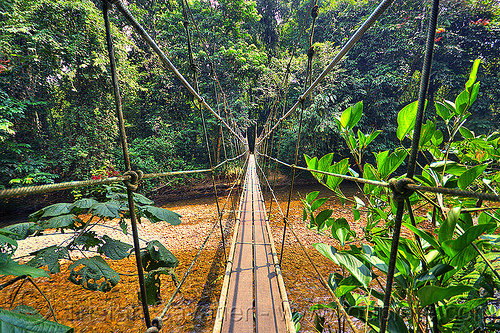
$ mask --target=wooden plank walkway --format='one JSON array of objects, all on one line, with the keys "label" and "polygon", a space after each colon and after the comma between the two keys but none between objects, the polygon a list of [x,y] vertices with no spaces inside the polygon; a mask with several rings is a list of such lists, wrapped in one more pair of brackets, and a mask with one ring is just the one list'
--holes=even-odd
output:
[{"label": "wooden plank walkway", "polygon": [[279,268],[275,263],[277,259],[272,237],[269,233],[269,226],[266,219],[266,212],[257,174],[254,156],[250,154],[243,192],[240,201],[239,212],[229,256],[214,329],[214,333],[224,333],[235,332],[239,333],[256,332],[266,333],[277,332],[295,332],[291,319],[291,315],[286,293]]}]

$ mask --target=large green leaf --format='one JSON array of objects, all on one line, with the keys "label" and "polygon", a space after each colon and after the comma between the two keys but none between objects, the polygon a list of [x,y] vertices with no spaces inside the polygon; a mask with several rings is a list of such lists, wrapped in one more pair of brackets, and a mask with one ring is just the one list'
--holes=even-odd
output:
[{"label": "large green leaf", "polygon": [[421,282],[432,281],[436,279],[438,277],[453,269],[453,266],[452,266],[445,264],[438,264],[433,267],[427,271],[423,272],[416,277],[415,281]]},{"label": "large green leaf", "polygon": [[34,267],[42,267],[46,265],[51,273],[59,273],[60,271],[59,259],[69,258],[69,254],[68,250],[64,247],[59,247],[55,245],[48,247],[40,250],[35,253],[35,257],[30,260],[27,264]]},{"label": "large green leaf", "polygon": [[67,326],[50,321],[43,317],[38,315],[28,315],[2,309],[0,309],[0,332],[5,333],[72,333],[74,329]]},{"label": "large green leaf", "polygon": [[121,210],[120,203],[116,201],[112,200],[105,202],[101,202],[94,204],[91,208],[93,212],[93,214],[99,216],[99,217],[110,218],[120,218],[120,212]]},{"label": "large green leaf", "polygon": [[460,215],[461,207],[453,207],[448,213],[446,219],[440,227],[438,234],[438,239],[441,244],[443,244],[443,242],[452,238],[455,228],[457,222]]},{"label": "large green leaf", "polygon": [[[90,290],[97,290],[106,292],[112,289],[120,280],[120,276],[106,263],[102,257],[98,256],[87,258],[85,258],[78,260],[69,266],[70,272],[69,280],[75,284],[80,285],[84,288]],[[76,270],[80,266],[84,266],[78,270]]]},{"label": "large green leaf", "polygon": [[470,95],[468,91],[464,90],[457,96],[455,101],[456,113],[458,115],[462,115],[468,107],[469,105]]},{"label": "large green leaf", "polygon": [[397,121],[398,125],[397,130],[397,136],[400,141],[402,141],[410,131],[414,129],[416,114],[417,114],[418,100],[409,104],[402,109],[398,114]]},{"label": "large green leaf", "polygon": [[463,294],[470,291],[474,290],[474,288],[470,286],[460,285],[455,286],[442,287],[436,286],[425,286],[421,288],[417,291],[417,295],[420,300],[420,307],[424,307],[428,305],[436,303],[436,302],[451,298],[451,297]]},{"label": "large green leaf", "polygon": [[340,242],[342,246],[344,246],[346,242],[353,233],[350,228],[349,224],[345,218],[340,218],[336,219],[331,228],[332,236]]},{"label": "large green leaf", "polygon": [[441,248],[438,242],[432,234],[427,231],[426,231],[419,229],[408,223],[403,223],[403,225],[409,229],[414,233],[426,241],[431,246],[435,249],[438,250]]},{"label": "large green leaf", "polygon": [[491,229],[497,226],[494,224],[480,224],[471,227],[464,232],[461,236],[454,240],[453,239],[445,241],[443,244],[443,249],[449,257],[453,257],[468,246],[482,234]]},{"label": "large green leaf", "polygon": [[177,277],[175,276],[174,269],[170,267],[162,267],[149,272],[148,273],[145,278],[145,284],[147,296],[147,301],[148,305],[155,305],[160,304],[162,300],[160,296],[161,294],[161,285],[160,274],[169,275],[176,281]]},{"label": "large green leaf", "polygon": [[340,122],[343,128],[350,130],[351,129],[358,123],[361,118],[363,109],[363,102],[361,101],[350,107],[343,112],[341,116]]},{"label": "large green leaf", "polygon": [[66,215],[61,215],[53,217],[47,220],[41,221],[38,222],[34,228],[35,229],[40,229],[44,230],[47,229],[51,229],[66,228],[74,225],[75,222],[77,217],[73,214],[64,214]]},{"label": "large green leaf", "polygon": [[448,121],[453,115],[453,111],[448,108],[448,106],[441,102],[435,102],[436,111],[437,113],[443,120]]},{"label": "large green leaf", "polygon": [[106,235],[102,237],[105,243],[99,248],[98,252],[104,254],[109,258],[115,260],[120,260],[125,258],[129,255],[129,251],[132,247],[132,245],[127,244],[118,240],[113,239]]},{"label": "large green leaf", "polygon": [[320,192],[318,191],[315,191],[308,193],[306,197],[306,202],[310,205],[318,196]]},{"label": "large green leaf", "polygon": [[161,221],[165,221],[172,225],[177,225],[181,223],[180,217],[181,215],[175,212],[166,209],[153,206],[146,205],[141,207],[141,209],[146,217],[153,223]]},{"label": "large green leaf", "polygon": [[474,84],[475,84],[477,77],[477,73],[479,68],[480,62],[481,64],[481,59],[475,59],[475,60],[471,69],[471,71],[469,75],[469,78],[465,85],[466,86],[466,90],[471,91]]},{"label": "large green leaf", "polygon": [[440,306],[435,308],[439,318],[439,322],[441,325],[447,323],[464,315],[471,311],[475,310],[482,304],[488,301],[492,301],[493,298],[482,297],[484,298],[472,299],[462,303],[461,299],[460,302],[455,302]]},{"label": "large green leaf", "polygon": [[407,155],[406,150],[397,150],[392,153],[388,155],[389,151],[385,151],[375,155],[377,160],[377,169],[381,178],[386,179],[403,163]]},{"label": "large green leaf", "polygon": [[27,275],[34,278],[39,277],[49,277],[48,273],[45,270],[37,268],[24,264],[20,264],[13,260],[9,260],[5,263],[0,263],[0,275],[5,275],[20,276]]},{"label": "large green leaf", "polygon": [[370,270],[358,259],[354,256],[349,253],[344,252],[340,252],[332,246],[325,244],[321,243],[317,243],[312,245],[323,255],[337,264],[344,267],[367,288],[372,278]]},{"label": "large green leaf", "polygon": [[35,223],[29,222],[25,223],[20,223],[8,226],[1,229],[1,230],[6,231],[12,233],[9,237],[16,240],[21,240],[26,238],[32,234],[34,233],[33,227]]},{"label": "large green leaf", "polygon": [[481,164],[483,165],[478,165],[465,171],[459,178],[458,180],[458,184],[459,188],[464,190],[465,189],[476,179],[485,171],[488,165],[486,164]]},{"label": "large green leaf", "polygon": [[333,212],[333,210],[325,210],[321,212],[316,216],[315,220],[316,226],[317,224],[318,231],[320,231],[323,229],[325,221],[328,219],[329,219]]},{"label": "large green leaf", "polygon": [[[48,206],[38,212],[43,212],[43,216],[42,214],[41,217],[52,217],[70,213],[72,208],[73,208],[73,204],[67,203],[59,203]],[[36,214],[38,213],[33,213]]]},{"label": "large green leaf", "polygon": [[[344,175],[348,173],[347,172],[349,168],[349,162],[348,158],[346,158],[332,165],[331,165],[328,171],[331,173],[340,174]],[[327,176],[326,183],[329,188],[333,190],[335,190],[340,183],[342,182],[342,178],[337,177],[333,176]]]},{"label": "large green leaf", "polygon": [[320,198],[316,200],[311,204],[311,211],[313,211],[313,212],[324,204],[330,198]]},{"label": "large green leaf", "polygon": [[82,209],[88,209],[98,203],[95,199],[89,198],[82,198],[82,199],[75,201],[73,205],[74,205],[74,207]]},{"label": "large green leaf", "polygon": [[162,244],[156,240],[147,243],[146,250],[141,251],[141,257],[143,265],[145,271],[150,271],[155,270],[162,267],[177,267],[179,262],[177,258]]}]

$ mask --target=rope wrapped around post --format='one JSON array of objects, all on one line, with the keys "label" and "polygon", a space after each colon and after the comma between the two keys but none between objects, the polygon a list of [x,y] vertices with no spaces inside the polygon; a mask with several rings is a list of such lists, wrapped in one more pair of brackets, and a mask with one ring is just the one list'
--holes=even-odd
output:
[{"label": "rope wrapped around post", "polygon": [[142,179],[144,174],[141,170],[133,171],[132,170],[124,173],[125,174],[123,175],[130,176],[130,180],[124,180],[124,183],[127,188],[133,192],[137,190],[139,184]]},{"label": "rope wrapped around post", "polygon": [[392,197],[394,201],[398,202],[403,201],[410,197],[414,190],[408,188],[407,185],[411,184],[415,184],[415,183],[412,179],[408,178],[403,178],[398,180],[398,179],[393,178],[389,180],[389,187],[392,192]]}]

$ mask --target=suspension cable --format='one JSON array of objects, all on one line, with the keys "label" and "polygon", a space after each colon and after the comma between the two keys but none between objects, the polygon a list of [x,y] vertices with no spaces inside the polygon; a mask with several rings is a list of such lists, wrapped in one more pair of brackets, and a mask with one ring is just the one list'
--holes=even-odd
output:
[{"label": "suspension cable", "polygon": [[182,74],[178,70],[150,36],[143,27],[130,12],[121,0],[113,0],[113,3],[117,8],[134,28],[138,34],[142,36],[144,40],[153,50],[159,57],[163,63],[181,82],[184,86],[196,99],[203,106],[226,126],[229,130],[236,138],[243,143],[245,143],[243,138],[230,126],[226,123],[222,117],[215,112],[200,94],[193,88]]},{"label": "suspension cable", "polygon": [[287,113],[285,113],[271,129],[271,130],[260,139],[259,143],[270,135],[278,126],[282,122],[300,106],[302,100],[305,100],[306,98],[318,84],[324,80],[324,79],[336,65],[344,56],[357,42],[363,35],[375,22],[382,13],[391,5],[394,0],[383,0],[380,4],[365,21],[349,40],[336,55],[330,63],[309,87],[298,99],[295,104],[291,107]]},{"label": "suspension cable", "polygon": [[[416,163],[416,159],[419,149],[419,144],[421,133],[425,103],[427,93],[429,84],[433,52],[439,7],[439,0],[433,0],[430,19],[428,28],[426,46],[419,92],[418,106],[412,143],[411,152],[408,165],[407,176],[410,180],[414,175]],[[404,200],[397,200],[397,209],[393,234],[387,274],[386,287],[384,298],[384,303],[380,325],[380,332],[385,333],[389,314],[392,288],[398,251],[402,220],[404,211]]]},{"label": "suspension cable", "polygon": [[[110,29],[109,14],[109,3],[103,0],[103,14],[105,25],[107,46],[111,70],[111,76],[115,100],[117,117],[119,122],[120,136],[122,147],[125,166],[128,173],[132,173],[128,149],[121,100],[114,51],[112,38]],[[133,195],[133,191],[137,188],[136,184],[127,183],[128,206],[130,215],[135,257],[140,290],[140,294],[145,323],[147,328],[152,327],[149,312],[144,275],[143,271],[137,224],[137,218],[135,210],[135,205]],[[135,182],[138,181],[137,173],[134,172],[136,176]]]},{"label": "suspension cable", "polygon": [[[188,268],[174,291],[171,296],[165,307],[162,311],[159,317],[163,319],[173,303],[174,300],[184,283],[188,275],[190,274],[191,270],[196,262],[211,236],[216,228],[219,221],[216,220],[211,229]],[[240,183],[244,168],[242,168],[239,173],[236,180],[233,183],[232,187],[231,187],[222,211],[223,213],[226,204],[228,200],[231,196],[234,189]],[[245,164],[245,166],[248,161],[248,157]]]}]

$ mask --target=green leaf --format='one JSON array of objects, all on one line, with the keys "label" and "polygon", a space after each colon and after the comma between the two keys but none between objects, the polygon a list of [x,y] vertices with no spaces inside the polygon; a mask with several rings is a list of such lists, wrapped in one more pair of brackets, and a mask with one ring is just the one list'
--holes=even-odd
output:
[{"label": "green leaf", "polygon": [[70,333],[74,332],[73,328],[57,323],[50,321],[39,315],[28,315],[2,309],[0,309],[0,332],[5,333]]},{"label": "green leaf", "polygon": [[317,170],[324,171],[328,171],[333,159],[334,155],[333,153],[329,153],[321,158],[318,163],[318,167]]},{"label": "green leaf", "polygon": [[73,226],[75,221],[76,221],[76,216],[73,214],[67,214],[65,215],[61,215],[53,217],[45,221],[42,221],[38,222],[35,228],[44,230],[47,229],[53,229],[64,228],[68,227]]},{"label": "green leaf", "polygon": [[313,212],[324,204],[330,198],[320,198],[316,200],[311,204],[311,211]]},{"label": "green leaf", "polygon": [[481,64],[481,59],[475,59],[470,74],[469,73],[469,78],[465,85],[467,91],[471,92],[471,87],[475,84],[477,77],[477,73],[479,68],[480,62]]},{"label": "green leaf", "polygon": [[454,240],[448,240],[443,243],[443,249],[448,256],[452,258],[468,246],[481,235],[487,231],[491,229],[496,227],[496,224],[480,224],[471,227],[464,232],[461,236]]},{"label": "green leaf", "polygon": [[474,133],[468,129],[462,126],[462,127],[459,128],[459,131],[464,138],[469,139],[473,139],[474,137]]},{"label": "green leaf", "polygon": [[[345,175],[347,172],[349,168],[349,162],[348,158],[346,158],[332,165],[331,165],[328,171],[331,173],[340,174]],[[333,176],[327,176],[326,183],[327,186],[333,191],[337,189],[338,185],[342,182],[342,178],[337,177]]]},{"label": "green leaf", "polygon": [[377,130],[375,131],[374,131],[369,135],[365,141],[364,145],[365,147],[369,145],[382,131],[383,130]]},{"label": "green leaf", "polygon": [[468,91],[464,90],[457,96],[455,102],[456,110],[456,114],[460,116],[461,115],[465,112],[469,105],[470,95]]},{"label": "green leaf", "polygon": [[438,239],[441,244],[442,244],[447,240],[452,239],[456,224],[460,215],[461,207],[453,207],[448,213],[446,219],[440,227],[438,234]]},{"label": "green leaf", "polygon": [[166,209],[153,206],[146,205],[141,207],[146,217],[153,223],[159,222],[160,221],[164,221],[172,225],[179,225],[181,222],[180,217],[181,215]]},{"label": "green leaf", "polygon": [[[90,290],[96,290],[106,292],[111,290],[120,280],[120,276],[106,263],[102,257],[98,256],[88,258],[84,258],[76,261],[67,268],[71,269],[69,280],[75,284],[80,285],[84,288]],[[78,270],[75,269],[82,265],[83,267]]]},{"label": "green leaf", "polygon": [[18,223],[13,225],[7,226],[1,229],[0,230],[5,231],[12,233],[9,237],[16,240],[20,240],[25,239],[29,236],[34,233],[34,230],[32,229],[35,224],[31,222],[28,222],[24,223]]},{"label": "green leaf", "polygon": [[471,168],[466,171],[460,176],[458,180],[458,184],[459,188],[463,190],[467,188],[471,183],[485,171],[488,166],[487,164],[482,164]]},{"label": "green leaf", "polygon": [[322,333],[324,329],[325,319],[325,317],[321,316],[316,313],[314,313],[314,325],[317,332]]},{"label": "green leaf", "polygon": [[[148,305],[156,305],[160,304],[162,300],[160,296],[161,292],[161,283],[160,276],[161,274],[168,275],[172,276],[172,278],[176,279],[175,274],[173,268],[167,268],[163,267],[149,272],[148,273],[145,278],[145,284],[147,297],[147,301]],[[137,294],[140,300],[140,293]]]},{"label": "green leaf", "polygon": [[318,191],[312,191],[314,192],[310,192],[306,197],[306,201],[309,205],[316,199],[320,192]]},{"label": "green leaf", "polygon": [[453,113],[444,103],[440,102],[435,102],[436,111],[437,113],[443,120],[448,121],[453,115]]},{"label": "green leaf", "polygon": [[441,247],[438,242],[432,234],[426,231],[419,229],[408,223],[403,223],[403,225],[409,229],[414,233],[423,239],[433,247],[434,249],[439,250]]},{"label": "green leaf", "polygon": [[0,275],[5,275],[20,276],[27,275],[34,278],[39,277],[49,277],[46,271],[42,269],[32,267],[25,264],[20,265],[17,261],[9,260],[5,263],[0,263]]},{"label": "green leaf", "polygon": [[34,267],[42,267],[46,265],[52,274],[59,273],[60,271],[59,259],[65,258],[69,259],[69,254],[68,250],[64,247],[59,247],[54,245],[49,247],[48,247],[35,252],[35,257],[30,260],[27,264]]},{"label": "green leaf", "polygon": [[431,304],[459,295],[472,291],[474,288],[469,286],[461,285],[455,286],[442,287],[434,286],[425,286],[421,288],[417,291],[417,295],[420,300],[420,307],[422,308]]},{"label": "green leaf", "polygon": [[120,218],[120,212],[121,210],[120,203],[116,201],[112,200],[105,202],[101,202],[93,205],[91,208],[93,210],[93,214],[104,218]]},{"label": "green leaf", "polygon": [[435,125],[432,121],[428,120],[425,125],[422,126],[421,136],[420,139],[419,144],[420,148],[421,148],[431,140],[436,130],[436,126]]},{"label": "green leaf", "polygon": [[145,271],[151,271],[163,267],[177,267],[179,263],[178,259],[162,244],[156,240],[147,243],[146,250],[141,251],[141,257],[143,265]]},{"label": "green leaf", "polygon": [[433,137],[431,139],[431,143],[436,146],[439,146],[443,141],[443,135],[441,131],[440,130],[436,130],[434,133]]},{"label": "green leaf", "polygon": [[397,136],[400,141],[402,141],[410,131],[414,128],[415,124],[416,112],[417,114],[418,100],[409,104],[402,109],[398,114],[397,121],[398,125],[397,130]]},{"label": "green leaf", "polygon": [[415,281],[421,282],[432,281],[434,280],[441,275],[446,273],[446,272],[450,271],[455,267],[445,264],[438,264],[433,267],[427,271],[420,274],[415,278]]},{"label": "green leaf", "polygon": [[477,97],[479,91],[480,85],[479,81],[478,83],[474,84],[471,94],[470,99],[469,105],[472,105],[475,101]]},{"label": "green leaf", "polygon": [[39,219],[41,217],[52,217],[70,213],[72,208],[73,208],[73,204],[65,203],[56,203],[58,204],[51,205],[40,210],[30,215],[30,221],[35,221]]},{"label": "green leaf", "polygon": [[113,239],[106,235],[102,237],[105,243],[99,248],[98,253],[102,253],[107,257],[113,260],[119,260],[123,259],[127,257],[129,253],[128,251],[132,248],[132,245],[127,244],[118,240]]},{"label": "green leaf", "polygon": [[395,151],[388,156],[389,151],[385,151],[375,155],[377,160],[377,169],[381,178],[386,179],[403,163],[407,156],[406,150],[401,149]]},{"label": "green leaf", "polygon": [[350,226],[346,219],[344,218],[339,218],[335,220],[335,221],[332,225],[331,229],[332,233],[332,236],[340,242],[343,247],[348,239],[353,232],[351,231]]},{"label": "green leaf", "polygon": [[437,307],[436,311],[439,317],[439,323],[443,324],[447,323],[459,317],[459,316],[463,316],[469,312],[478,308],[481,304],[490,301],[494,299],[485,297],[484,298],[474,299],[469,300],[465,302],[460,301],[451,303]]},{"label": "green leaf", "polygon": [[358,123],[361,118],[363,109],[363,102],[361,101],[350,107],[343,112],[341,116],[340,122],[343,128],[350,130],[351,129]]},{"label": "green leaf", "polygon": [[73,203],[74,207],[82,209],[89,209],[94,205],[98,203],[97,201],[91,198],[83,198],[78,200]]},{"label": "green leaf", "polygon": [[334,247],[329,245],[320,243],[313,244],[313,246],[317,250],[323,255],[337,264],[342,266],[346,268],[349,272],[361,282],[366,289],[372,279],[370,270],[358,259],[354,256],[348,253],[342,252],[337,251]]},{"label": "green leaf", "polygon": [[142,205],[153,205],[154,203],[155,202],[146,197],[142,195],[137,193],[133,193],[133,197],[135,202]]},{"label": "green leaf", "polygon": [[331,216],[333,212],[333,210],[325,210],[321,212],[316,216],[315,220],[316,226],[317,224],[318,231],[322,230],[325,222]]}]

